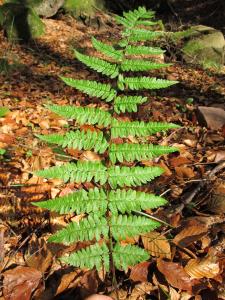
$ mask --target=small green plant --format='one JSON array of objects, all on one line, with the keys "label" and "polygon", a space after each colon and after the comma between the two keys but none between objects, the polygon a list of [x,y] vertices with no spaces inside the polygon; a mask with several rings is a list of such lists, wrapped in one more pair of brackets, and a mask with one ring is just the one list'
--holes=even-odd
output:
[{"label": "small green plant", "polygon": [[[142,166],[140,161],[177,151],[177,148],[173,147],[148,144],[148,136],[157,132],[180,127],[172,123],[133,121],[123,121],[119,114],[137,112],[137,106],[149,100],[146,96],[137,95],[135,91],[167,88],[177,82],[143,76],[127,76],[132,72],[139,72],[166,67],[167,64],[153,62],[148,59],[143,59],[141,55],[150,56],[164,53],[161,49],[143,45],[143,42],[151,40],[162,33],[150,30],[148,26],[156,24],[152,20],[154,13],[141,7],[136,10],[124,13],[122,17],[117,16],[116,21],[123,26],[122,37],[118,44],[113,46],[92,38],[94,48],[109,59],[88,56],[75,51],[76,58],[92,69],[109,78],[111,83],[104,83],[96,81],[74,79],[61,77],[66,84],[79,90],[91,97],[98,98],[112,105],[107,111],[102,108],[70,106],[46,105],[50,110],[68,119],[75,119],[77,126],[87,124],[95,126],[96,131],[87,131],[83,130],[69,131],[64,135],[55,134],[38,136],[42,141],[80,150],[92,150],[100,154],[103,161],[77,161],[39,171],[35,174],[47,178],[56,178],[79,183],[91,182],[96,183],[95,188],[89,190],[81,189],[66,196],[33,204],[63,214],[72,212],[86,215],[79,223],[73,222],[52,236],[48,241],[69,244],[80,241],[92,241],[92,245],[65,257],[61,258],[63,262],[82,268],[103,268],[107,271],[115,268],[125,270],[130,266],[149,258],[149,254],[143,249],[135,245],[122,246],[120,242],[123,239],[148,232],[160,226],[161,223],[150,218],[138,215],[138,211],[156,208],[167,203],[165,199],[156,195],[138,191],[133,188],[147,183],[163,173],[163,169],[157,166],[147,167]],[[129,143],[127,137],[134,136],[139,139],[139,143]],[[127,162],[133,162],[132,166],[128,166]]]}]

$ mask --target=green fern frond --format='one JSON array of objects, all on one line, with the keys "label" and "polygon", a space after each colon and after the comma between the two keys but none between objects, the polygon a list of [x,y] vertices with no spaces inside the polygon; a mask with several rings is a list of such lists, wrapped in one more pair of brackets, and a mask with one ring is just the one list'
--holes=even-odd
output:
[{"label": "green fern frond", "polygon": [[123,166],[124,167],[114,166],[113,166],[108,169],[109,178],[108,179],[109,183],[112,188],[116,188],[118,186],[122,187],[127,186],[129,187],[134,186],[139,186],[148,182],[161,175],[164,171],[162,168],[158,167],[141,167],[137,166],[131,168]]},{"label": "green fern frond", "polygon": [[69,194],[65,196],[56,198],[51,200],[38,202],[34,202],[33,205],[46,209],[57,212],[61,214],[72,213],[76,212],[77,214],[86,213],[104,214],[107,209],[107,199],[106,194],[103,189],[94,188],[89,190],[88,192],[83,189]]},{"label": "green fern frond", "polygon": [[142,20],[138,20],[136,23],[137,27],[138,25],[149,26],[153,26],[158,24],[158,22],[156,21]]},{"label": "green fern frond", "polygon": [[121,83],[125,84],[126,86],[132,90],[149,89],[159,89],[166,88],[173,85],[178,83],[178,81],[167,80],[148,77],[144,77],[146,76],[142,77],[126,77],[124,78],[120,77]]},{"label": "green fern frond", "polygon": [[117,159],[120,162],[125,162],[123,161],[131,162],[136,160],[139,161],[147,159],[151,159],[158,156],[178,151],[178,149],[179,148],[156,145],[148,144],[134,144],[125,143],[121,144],[111,144],[109,150],[109,156],[112,163],[116,163]]},{"label": "green fern frond", "polygon": [[38,138],[49,143],[57,144],[58,145],[63,147],[64,148],[66,147],[81,150],[81,149],[88,150],[94,149],[95,152],[104,153],[108,147],[108,143],[104,137],[103,132],[93,132],[89,130],[87,132],[78,130],[76,131],[70,131],[68,132],[64,135],[57,134],[43,135],[36,135]]},{"label": "green fern frond", "polygon": [[110,84],[106,84],[100,83],[96,81],[82,80],[78,80],[71,78],[61,77],[61,78],[67,85],[75,88],[85,93],[90,96],[100,98],[108,102],[112,101],[116,95],[117,94],[116,90],[112,89],[111,85]]},{"label": "green fern frond", "polygon": [[118,24],[120,24],[128,28],[131,28],[137,25],[137,21],[142,18],[145,19],[150,19],[154,17],[155,13],[152,11],[147,11],[145,7],[139,7],[139,8],[133,11],[125,12],[123,13],[123,17],[117,16],[115,18]]},{"label": "green fern frond", "polygon": [[117,61],[121,60],[123,58],[123,54],[121,50],[117,50],[112,46],[104,43],[100,41],[99,41],[93,37],[92,39],[92,43],[95,49],[99,51],[105,55],[114,59]]},{"label": "green fern frond", "polygon": [[124,37],[128,36],[130,41],[132,42],[136,42],[145,41],[153,40],[160,37],[164,33],[157,31],[152,31],[144,29],[137,28],[135,28],[130,29],[126,29],[123,34]]},{"label": "green fern frond", "polygon": [[[95,267],[99,271],[104,267],[105,271],[109,271],[109,250],[105,243],[101,244],[103,245],[96,244],[80,250],[74,253],[67,257],[63,257],[62,256],[61,261],[67,264],[81,268],[86,268],[91,269]],[[119,250],[115,253],[118,255]]]},{"label": "green fern frond", "polygon": [[171,123],[155,122],[150,122],[146,123],[142,121],[136,121],[130,122],[120,121],[116,119],[112,119],[112,124],[111,133],[113,138],[120,137],[137,136],[146,136],[162,131],[166,131],[170,129],[173,129],[181,127],[180,126],[176,124]]},{"label": "green fern frond", "polygon": [[115,112],[119,113],[122,112],[124,113],[125,111],[132,112],[137,112],[137,105],[141,104],[147,101],[148,99],[147,97],[137,96],[118,96],[120,97],[116,97],[114,101],[114,106]]},{"label": "green fern frond", "polygon": [[101,239],[101,235],[102,235],[107,238],[108,236],[109,227],[108,227],[106,218],[101,217],[100,219],[98,215],[90,215],[86,218],[82,219],[79,223],[73,222],[72,222],[67,226],[64,229],[60,230],[51,236],[49,239],[50,242],[61,243],[68,245],[75,242],[80,241],[86,241],[91,240],[94,238],[97,240]]},{"label": "green fern frond", "polygon": [[82,62],[87,66],[96,71],[110,77],[110,78],[114,78],[118,76],[119,72],[117,64],[113,64],[106,61],[102,59],[96,57],[92,57],[87,55],[84,55],[78,52],[79,51],[74,51],[77,59]]},{"label": "green fern frond", "polygon": [[167,203],[167,201],[163,198],[159,196],[152,194],[142,192],[138,192],[134,190],[126,190],[116,189],[118,190],[113,191],[115,190],[110,191],[109,196],[109,208],[113,214],[117,213],[119,211],[122,213],[130,213],[133,211],[137,211],[156,208]]},{"label": "green fern frond", "polygon": [[156,47],[141,46],[137,46],[129,45],[126,49],[125,55],[159,55],[164,53],[165,51],[160,48]]},{"label": "green fern frond", "polygon": [[135,236],[139,234],[149,232],[162,225],[160,223],[152,219],[140,216],[129,215],[129,216],[119,214],[121,215],[113,215],[110,221],[111,232],[115,240],[119,240],[124,239],[127,237]]},{"label": "green fern frond", "polygon": [[117,269],[121,269],[127,271],[128,267],[136,265],[138,263],[148,260],[150,256],[148,252],[145,250],[133,245],[129,245],[123,246],[118,243],[117,243],[113,249],[113,260]]},{"label": "green fern frond", "polygon": [[164,68],[169,66],[172,64],[158,63],[148,61],[141,59],[126,59],[122,61],[121,67],[122,71],[146,71],[156,69]]},{"label": "green fern frond", "polygon": [[108,112],[98,108],[86,107],[71,106],[51,105],[46,105],[47,108],[53,112],[65,118],[70,119],[75,119],[78,123],[82,125],[85,124],[93,125],[98,124],[98,125],[107,127],[111,122],[111,114]]},{"label": "green fern frond", "polygon": [[35,172],[36,175],[42,177],[53,179],[60,179],[66,182],[70,180],[72,182],[90,182],[93,178],[95,182],[99,182],[101,184],[105,184],[107,180],[107,169],[104,165],[99,162],[82,161],[78,161],[75,165],[75,163],[68,163],[60,166],[56,166],[43,170],[42,170]]},{"label": "green fern frond", "polygon": [[127,45],[129,46],[126,49],[125,55],[159,55],[164,53],[165,51],[160,48],[156,47],[140,46]]}]

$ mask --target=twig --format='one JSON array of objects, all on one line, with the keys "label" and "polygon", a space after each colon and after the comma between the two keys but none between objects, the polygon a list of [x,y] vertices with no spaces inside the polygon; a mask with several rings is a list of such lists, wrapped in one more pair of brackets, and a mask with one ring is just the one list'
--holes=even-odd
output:
[{"label": "twig", "polygon": [[214,175],[224,168],[225,168],[225,161],[223,161],[218,165],[204,177],[189,195],[189,193],[184,195],[184,199],[180,205],[173,211],[168,214],[169,217],[173,215],[174,214],[181,213],[185,207],[186,206],[191,203],[194,198],[198,193],[205,185],[208,180],[211,180]]}]

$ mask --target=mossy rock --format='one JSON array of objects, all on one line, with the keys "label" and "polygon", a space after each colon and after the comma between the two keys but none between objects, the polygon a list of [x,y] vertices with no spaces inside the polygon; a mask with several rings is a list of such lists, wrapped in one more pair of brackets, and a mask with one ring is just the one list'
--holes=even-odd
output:
[{"label": "mossy rock", "polygon": [[0,22],[3,29],[4,29],[9,40],[14,42],[27,41],[37,37],[44,33],[44,24],[38,16],[31,7],[18,3],[4,3],[0,8]]},{"label": "mossy rock", "polygon": [[96,11],[96,7],[98,9],[103,9],[104,7],[104,0],[65,0],[64,7],[65,10],[70,13],[74,16],[78,16],[83,15],[93,16]]},{"label": "mossy rock", "polygon": [[182,49],[184,54],[184,58],[186,62],[203,65],[205,67],[220,66],[224,65],[225,40],[222,32],[210,27],[199,25],[200,26],[195,26],[191,28],[192,30],[192,34],[187,41]]},{"label": "mossy rock", "polygon": [[39,4],[35,5],[34,4],[34,9],[36,13],[40,16],[48,18],[54,16],[63,5],[65,1],[63,0],[42,0]]}]

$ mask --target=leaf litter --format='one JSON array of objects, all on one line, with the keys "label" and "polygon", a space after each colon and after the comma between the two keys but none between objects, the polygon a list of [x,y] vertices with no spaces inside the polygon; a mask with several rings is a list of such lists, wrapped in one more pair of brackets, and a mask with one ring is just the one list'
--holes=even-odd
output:
[{"label": "leaf litter", "polygon": [[[115,40],[119,32],[117,26],[112,27],[105,22],[103,28],[88,27],[74,20],[65,18],[59,20],[45,19],[46,34],[29,47],[25,46],[9,45],[2,32],[0,38],[1,52],[8,51],[8,57],[17,57],[23,67],[12,71],[9,77],[1,73],[1,107],[5,107],[5,113],[0,115],[0,175],[1,225],[0,229],[1,268],[3,279],[1,294],[2,299],[16,300],[43,299],[82,299],[94,293],[108,294],[116,300],[116,293],[112,290],[110,278],[104,273],[97,275],[96,271],[79,270],[61,265],[58,259],[63,254],[86,247],[88,243],[78,243],[69,247],[46,243],[51,232],[66,225],[69,219],[79,220],[73,214],[60,216],[32,206],[31,202],[52,198],[69,193],[81,188],[81,184],[64,184],[60,181],[36,178],[33,171],[74,159],[80,159],[93,161],[101,159],[96,153],[89,151],[82,152],[71,149],[66,151],[44,144],[36,138],[35,134],[63,133],[71,122],[63,119],[45,109],[44,104],[54,103],[62,105],[75,104],[80,106],[87,104],[95,107],[102,105],[106,108],[108,104],[92,103],[81,93],[65,86],[57,77],[65,74],[71,77],[93,79],[93,74],[81,66],[73,57],[70,47],[82,47],[89,51],[91,36],[98,36],[102,41]],[[224,208],[225,170],[224,126],[217,131],[202,126],[198,123],[197,106],[221,106],[225,93],[224,83],[215,72],[209,72],[180,63],[175,63],[165,71],[159,71],[168,79],[179,80],[180,84],[166,91],[161,91],[151,95],[151,100],[140,107],[138,111],[138,119],[145,121],[151,120],[158,121],[177,122],[183,126],[165,138],[162,133],[148,139],[152,142],[179,147],[181,154],[174,154],[151,161],[142,161],[143,165],[160,164],[165,170],[164,175],[148,185],[139,189],[165,195],[169,202],[166,208],[145,212],[166,222],[169,226],[164,223],[160,230],[120,242],[127,244],[141,243],[151,256],[150,261],[142,263],[130,268],[127,273],[117,273],[119,299],[146,299],[150,296],[160,300],[166,295],[172,299],[205,299],[203,295],[212,293],[217,298],[225,299],[222,295],[224,286]],[[87,188],[93,187],[91,183],[82,185]],[[125,115],[121,118],[129,121],[129,115]],[[83,126],[85,130],[97,130]],[[111,18],[101,14],[100,18]],[[133,137],[128,138],[135,143]]]}]

